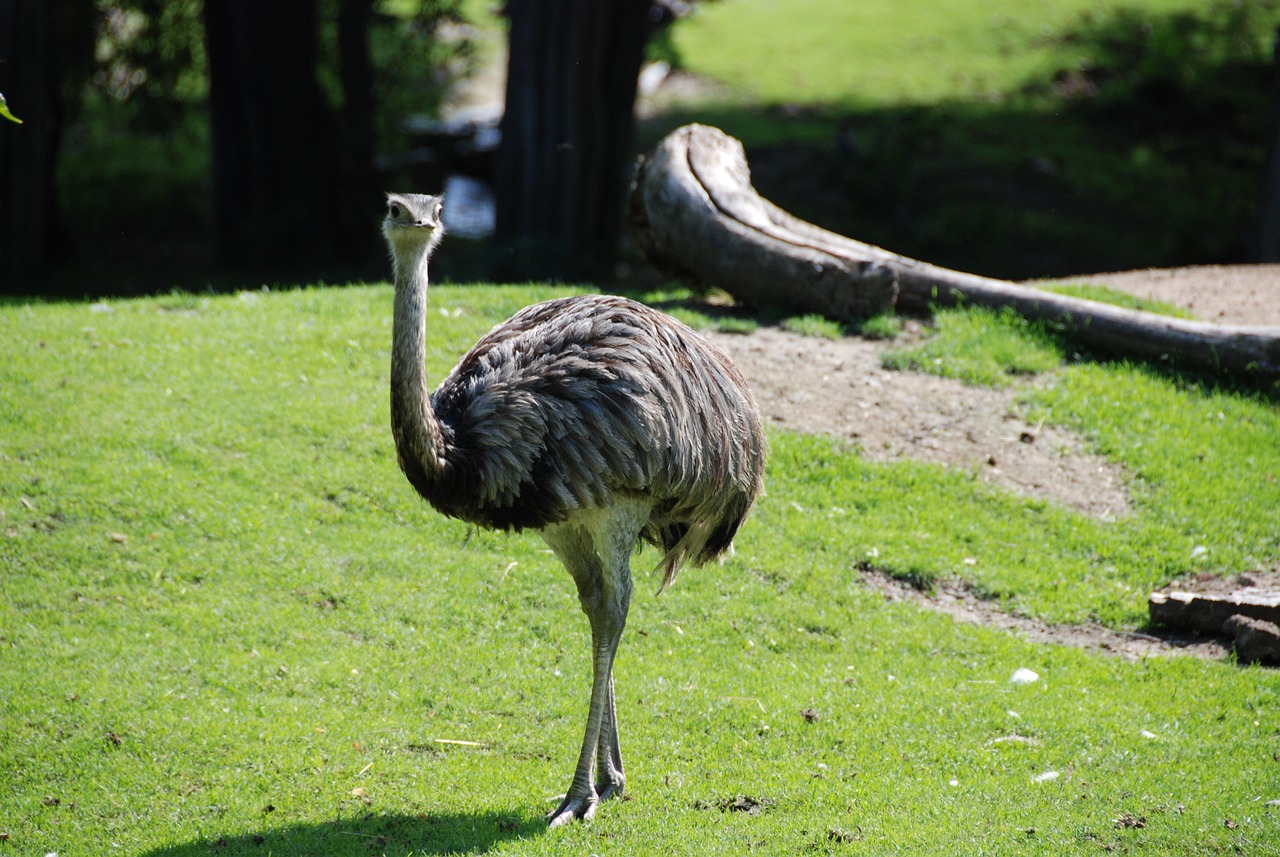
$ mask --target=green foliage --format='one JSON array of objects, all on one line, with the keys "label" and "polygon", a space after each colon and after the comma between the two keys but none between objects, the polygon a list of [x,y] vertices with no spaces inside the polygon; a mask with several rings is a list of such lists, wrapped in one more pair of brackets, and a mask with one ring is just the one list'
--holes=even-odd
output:
[{"label": "green foliage", "polygon": [[672,306],[664,307],[664,311],[692,329],[701,331],[715,329],[715,322],[708,314],[687,306],[674,305]]},{"label": "green foliage", "polygon": [[[479,56],[477,44],[470,34],[465,0],[380,0],[370,33],[370,52],[375,74],[376,136],[383,151],[403,151],[407,146],[404,125],[406,118],[438,115],[450,85],[472,73]],[[335,41],[332,46],[336,58]]]},{"label": "green foliage", "polygon": [[[165,131],[183,122],[186,111],[202,111],[208,92],[208,68],[201,15],[203,0],[96,0],[100,19],[91,87],[115,102],[131,102],[128,115],[140,130]],[[474,58],[473,44],[458,27],[464,23],[464,0],[381,0],[374,4],[369,30],[369,53],[378,84],[375,114],[381,142],[400,139],[404,117],[414,114],[434,114],[443,100],[446,83],[469,72]],[[316,75],[335,110],[350,96],[342,90],[340,66],[340,0],[318,0],[319,54]],[[454,28],[448,39],[441,36],[447,27]]]},{"label": "green foliage", "polygon": [[201,17],[202,0],[97,0],[96,5],[100,19],[91,87],[113,101],[132,101],[131,119],[141,129],[163,131],[180,122],[192,107],[202,105],[208,93],[208,68]]},{"label": "green foliage", "polygon": [[7,103],[2,93],[0,95],[0,116],[13,122],[18,124],[22,124],[22,120],[13,115],[8,108]]},{"label": "green foliage", "polygon": [[[857,581],[866,563],[920,584],[963,576],[1013,609],[1047,619],[1139,625],[1147,588],[1187,572],[1236,570],[1280,559],[1273,511],[1280,506],[1280,417],[1273,400],[1136,367],[1082,363],[1060,368],[1054,385],[1026,394],[1038,418],[1075,425],[1135,475],[1136,512],[1109,523],[997,491],[964,472],[919,463],[873,464],[831,439],[773,433],[766,495],[725,565],[690,571],[662,598],[650,598],[652,550],[636,557],[637,591],[616,677],[632,799],[603,806],[594,823],[547,835],[540,820],[571,771],[587,703],[590,640],[570,579],[534,536],[471,531],[428,510],[398,472],[386,423],[391,290],[383,286],[0,307],[0,682],[0,847],[22,855],[96,847],[152,857],[284,854],[584,854],[616,847],[633,854],[858,853],[1093,854],[1105,850],[1198,855],[1273,852],[1280,680],[1275,672],[1171,657],[1135,662],[1022,640],[885,601]],[[474,339],[517,308],[564,289],[434,286],[427,372],[438,379]],[[997,320],[982,323],[993,340],[1040,335]],[[1007,681],[1022,666],[1042,676],[1030,686]]]},{"label": "green foliage", "polygon": [[132,117],[137,106],[133,101],[120,104],[92,94],[83,105],[81,120],[67,132],[67,145],[57,167],[59,203],[77,225],[76,236],[82,240],[103,235],[147,236],[153,266],[162,263],[154,251],[171,241],[189,241],[192,233],[212,231],[209,161],[210,145],[208,119],[196,111],[181,111],[163,132],[140,130]]},{"label": "green foliage", "polygon": [[717,320],[716,325],[716,329],[723,333],[738,334],[749,334],[758,328],[758,322],[754,319],[746,317],[734,316],[724,316]]}]

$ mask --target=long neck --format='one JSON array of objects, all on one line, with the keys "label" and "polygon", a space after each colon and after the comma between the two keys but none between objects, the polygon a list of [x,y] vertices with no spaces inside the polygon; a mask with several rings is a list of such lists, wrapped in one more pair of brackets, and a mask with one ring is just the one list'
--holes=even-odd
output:
[{"label": "long neck", "polygon": [[414,482],[415,470],[428,478],[437,475],[442,467],[443,439],[440,425],[432,408],[424,364],[428,281],[428,262],[433,246],[425,241],[393,247],[393,260],[395,275],[395,295],[391,365],[391,417],[393,433],[401,466]]}]

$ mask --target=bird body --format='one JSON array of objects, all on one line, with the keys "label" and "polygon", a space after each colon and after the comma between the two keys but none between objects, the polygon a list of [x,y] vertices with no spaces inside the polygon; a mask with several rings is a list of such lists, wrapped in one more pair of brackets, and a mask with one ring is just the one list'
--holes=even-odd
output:
[{"label": "bird body", "polygon": [[630,557],[641,538],[661,549],[662,589],[669,585],[688,561],[699,565],[725,553],[762,488],[765,445],[756,404],[742,376],[724,354],[679,322],[638,302],[615,296],[587,295],[550,300],[523,309],[481,338],[430,395],[424,371],[428,260],[442,233],[439,197],[390,193],[384,229],[396,274],[391,383],[392,425],[400,466],[415,489],[441,513],[492,529],[539,531],[574,578],[593,633],[594,682],[587,730],[573,783],[551,824],[591,816],[598,801],[622,791],[623,779],[613,702],[612,664],[626,616],[631,588]]}]

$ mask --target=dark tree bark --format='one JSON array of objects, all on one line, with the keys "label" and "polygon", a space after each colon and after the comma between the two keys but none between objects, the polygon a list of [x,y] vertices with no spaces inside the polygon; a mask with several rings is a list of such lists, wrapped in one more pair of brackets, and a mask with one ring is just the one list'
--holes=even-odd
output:
[{"label": "dark tree bark", "polygon": [[38,291],[37,282],[51,260],[66,256],[72,248],[57,205],[54,177],[64,120],[73,100],[72,94],[87,73],[93,56],[93,0],[53,3],[44,0],[0,0],[0,93],[4,94],[11,110],[24,124],[0,120],[0,293],[19,294]]},{"label": "dark tree bark", "polygon": [[1131,310],[932,265],[827,231],[793,216],[759,196],[753,188],[742,144],[715,128],[691,124],[669,134],[640,167],[629,205],[629,224],[638,248],[666,273],[692,281],[717,285],[748,303],[787,305],[848,322],[895,307],[906,312],[927,313],[934,307],[967,304],[994,308],[1009,307],[1025,317],[1058,324],[1065,335],[1097,351],[1211,371],[1225,370],[1269,378],[1280,376],[1280,327],[1221,325]]},{"label": "dark tree bark", "polygon": [[[317,83],[317,0],[209,0],[203,5],[209,64],[216,244],[221,261],[240,266],[292,268],[349,262],[369,246],[365,234],[374,231],[360,214],[368,211],[363,197],[374,197],[375,190],[352,179],[354,166],[341,159],[337,122]],[[367,50],[343,43],[343,81],[360,80],[363,73],[351,67],[368,61]],[[343,5],[344,20],[354,19],[359,27],[367,15],[366,4],[348,2]],[[368,120],[355,106],[344,117]],[[350,139],[363,140],[361,129],[349,130]],[[367,91],[353,98],[369,98]]]},{"label": "dark tree bark", "polygon": [[1280,262],[1280,27],[1275,33],[1270,90],[1270,110],[1268,138],[1259,205],[1258,229],[1255,258],[1260,262]]},{"label": "dark tree bark", "polygon": [[343,97],[339,121],[340,171],[346,185],[342,195],[346,208],[346,218],[357,230],[361,243],[353,243],[353,249],[362,253],[380,253],[381,238],[369,224],[376,224],[383,209],[383,201],[377,192],[377,179],[373,166],[375,143],[374,116],[374,74],[370,48],[370,29],[374,0],[343,0],[338,12],[338,71]]},{"label": "dark tree bark", "polygon": [[617,253],[625,181],[633,146],[636,83],[649,30],[649,0],[509,0],[510,45],[506,100],[496,180],[497,240],[511,252],[505,274],[534,277],[585,278],[607,273]]}]

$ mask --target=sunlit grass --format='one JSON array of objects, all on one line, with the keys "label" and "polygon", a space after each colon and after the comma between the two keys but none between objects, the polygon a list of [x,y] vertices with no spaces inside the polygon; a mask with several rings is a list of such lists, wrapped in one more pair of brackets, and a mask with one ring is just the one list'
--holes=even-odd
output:
[{"label": "sunlit grass", "polygon": [[[616,677],[630,800],[603,806],[595,823],[548,835],[539,819],[567,784],[586,708],[590,641],[571,580],[535,536],[473,531],[426,508],[396,469],[386,409],[391,290],[382,286],[0,308],[0,812],[0,851],[149,855],[587,854],[900,853],[1092,854],[1104,849],[1190,854],[1274,851],[1280,681],[1274,672],[1172,658],[1133,664],[968,626],[883,599],[858,583],[864,561],[922,580],[964,575],[1014,608],[1048,619],[1140,625],[1146,588],[1188,571],[1232,571],[1276,560],[1280,421],[1273,400],[1122,365],[1058,365],[1053,385],[1027,395],[1039,418],[1074,425],[1135,474],[1138,507],[1130,519],[1106,522],[1000,492],[961,472],[919,463],[871,464],[835,440],[772,433],[767,494],[724,565],[691,571],[656,600],[652,550],[636,557],[637,591]],[[517,308],[565,289],[458,285],[432,291],[428,372],[439,379],[474,339]],[[970,334],[957,319],[966,354],[1022,337],[1038,353],[1038,335],[998,321]],[[1042,677],[1022,688],[1007,681],[1019,666]],[[1127,813],[1144,826],[1115,825]]]},{"label": "sunlit grass", "polygon": [[[790,0],[787,4],[762,0],[725,0],[697,7],[696,13],[672,32],[673,50],[687,68],[728,84],[745,97],[767,104],[841,103],[863,107],[998,98],[1014,92],[1029,79],[1062,66],[1071,47],[1045,38],[1078,22],[1082,16],[1101,13],[1100,5],[1086,0],[996,0],[986,3],[906,3],[884,0],[851,3],[826,0]],[[1154,14],[1201,8],[1200,0],[1142,0],[1141,8]]]},{"label": "sunlit grass", "polygon": [[1106,286],[1089,283],[1067,282],[1034,283],[1037,288],[1056,293],[1105,303],[1130,309],[1183,318],[1193,318],[1192,314],[1182,308],[1162,301],[1141,297]]},{"label": "sunlit grass", "polygon": [[1009,309],[1002,312],[976,309],[941,311],[935,317],[933,323],[939,335],[918,345],[886,352],[883,361],[886,368],[923,371],[972,383],[990,386],[1008,386],[1019,376],[1037,374],[1059,367],[1064,357],[1061,347],[1042,326],[1023,318]]},{"label": "sunlit grass", "polygon": [[838,339],[844,335],[844,329],[841,323],[830,320],[818,314],[806,314],[782,319],[781,327],[791,332],[806,336],[832,340]]}]

